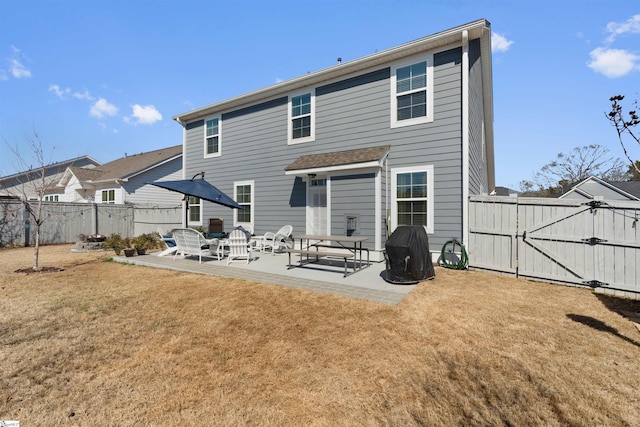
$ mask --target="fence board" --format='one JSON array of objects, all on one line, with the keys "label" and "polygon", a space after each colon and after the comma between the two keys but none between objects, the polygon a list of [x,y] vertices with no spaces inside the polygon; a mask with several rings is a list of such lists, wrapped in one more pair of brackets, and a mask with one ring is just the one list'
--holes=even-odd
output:
[{"label": "fence board", "polygon": [[[41,218],[44,220],[40,228],[40,240],[42,244],[65,243],[77,242],[79,235],[102,234],[107,236],[116,233],[124,237],[133,237],[144,233],[155,232],[160,228],[167,230],[181,226],[182,221],[181,208],[172,207],[140,208],[130,205],[47,202],[43,202]],[[21,246],[26,244],[31,245],[35,243],[35,226],[25,213],[25,206],[18,200],[0,200],[0,246]],[[31,208],[36,210],[36,203],[32,203]]]},{"label": "fence board", "polygon": [[[640,294],[640,202],[604,200],[591,204],[586,201],[554,199],[482,196],[471,196],[469,203],[470,220],[469,259],[471,267],[501,271],[518,276],[561,283],[595,287]],[[515,244],[513,270],[504,262],[505,254],[511,246]],[[500,249],[489,250],[488,245],[501,245]],[[505,209],[516,213],[512,216],[505,214]]]}]

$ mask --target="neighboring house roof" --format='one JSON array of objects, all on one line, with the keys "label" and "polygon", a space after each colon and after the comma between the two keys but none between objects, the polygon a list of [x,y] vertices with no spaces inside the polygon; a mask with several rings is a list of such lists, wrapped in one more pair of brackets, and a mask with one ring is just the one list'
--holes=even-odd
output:
[{"label": "neighboring house roof", "polygon": [[60,185],[65,186],[72,174],[81,182],[95,183],[108,182],[119,180],[125,181],[135,176],[181,156],[182,156],[182,145],[179,145],[170,147],[143,153],[127,156],[91,169],[70,167],[61,181]]},{"label": "neighboring house roof", "polygon": [[628,194],[632,195],[640,201],[640,181],[628,181],[624,182],[612,182],[611,184],[615,186]]},{"label": "neighboring house roof", "polygon": [[341,169],[341,167],[351,169],[359,167],[361,168],[379,165],[389,152],[391,146],[385,146],[373,147],[335,152],[301,156],[285,168],[287,174],[297,173],[295,174],[316,172]]},{"label": "neighboring house roof", "polygon": [[609,182],[593,176],[591,176],[573,186],[570,190],[559,196],[559,198],[572,198],[593,199],[597,197],[611,198],[625,200],[640,200],[640,181],[616,182]]},{"label": "neighboring house roof", "polygon": [[[102,164],[89,156],[84,155],[71,159],[65,160],[47,165],[45,167],[45,172],[46,176],[49,176],[64,172],[69,167],[76,165],[98,166]],[[36,168],[1,177],[0,178],[0,188],[7,188],[26,181],[41,178],[41,169],[36,167]]]},{"label": "neighboring house roof", "polygon": [[512,194],[518,194],[518,191],[513,190],[507,187],[497,186],[495,188],[495,195],[500,196],[509,196]]}]

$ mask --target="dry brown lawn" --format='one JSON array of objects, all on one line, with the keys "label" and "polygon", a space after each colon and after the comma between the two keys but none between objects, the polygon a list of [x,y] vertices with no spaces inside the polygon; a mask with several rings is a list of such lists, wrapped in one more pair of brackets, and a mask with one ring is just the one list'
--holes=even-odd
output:
[{"label": "dry brown lawn", "polygon": [[532,426],[578,425],[640,426],[640,332],[615,310],[640,311],[640,302],[595,295],[589,290],[524,281],[482,273],[437,269],[435,280],[422,283],[396,307],[259,283],[216,278],[102,261],[108,253],[71,253],[69,245],[43,247],[40,265],[65,267],[65,271],[26,275],[13,272],[31,265],[32,248],[0,250],[0,420],[19,420],[23,426],[78,425],[82,426],[177,425],[265,425],[318,426],[507,425]]}]

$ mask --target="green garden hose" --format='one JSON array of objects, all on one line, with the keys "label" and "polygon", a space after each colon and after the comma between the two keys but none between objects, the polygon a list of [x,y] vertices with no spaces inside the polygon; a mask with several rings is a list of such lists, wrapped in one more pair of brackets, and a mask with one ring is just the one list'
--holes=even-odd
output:
[{"label": "green garden hose", "polygon": [[[453,239],[446,242],[443,246],[441,252],[441,256],[440,261],[442,266],[446,268],[458,270],[462,270],[468,268],[468,256],[464,246],[461,242],[456,239]],[[456,246],[459,246],[461,255],[459,260],[456,262],[451,258],[458,258],[455,256],[456,250]],[[450,256],[449,259],[445,255],[448,253],[454,254],[454,256]],[[451,249],[447,251],[447,245],[452,245]]]}]

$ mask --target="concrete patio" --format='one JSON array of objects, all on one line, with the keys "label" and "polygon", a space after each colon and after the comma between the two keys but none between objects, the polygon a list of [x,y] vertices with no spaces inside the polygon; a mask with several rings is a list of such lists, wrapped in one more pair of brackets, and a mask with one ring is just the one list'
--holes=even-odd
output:
[{"label": "concrete patio", "polygon": [[[114,261],[145,266],[221,277],[241,279],[338,295],[391,305],[395,305],[414,289],[416,285],[399,285],[388,283],[383,278],[386,272],[384,262],[372,262],[370,266],[343,278],[344,269],[342,260],[333,260],[323,259],[321,264],[307,264],[303,267],[288,269],[288,255],[283,253],[267,253],[253,252],[254,259],[248,264],[243,261],[234,262],[227,266],[227,259],[204,258],[201,265],[196,257],[183,258],[179,257],[174,260],[172,256],[158,256],[154,253],[133,257],[115,256]],[[292,257],[292,263],[296,263]]]}]

